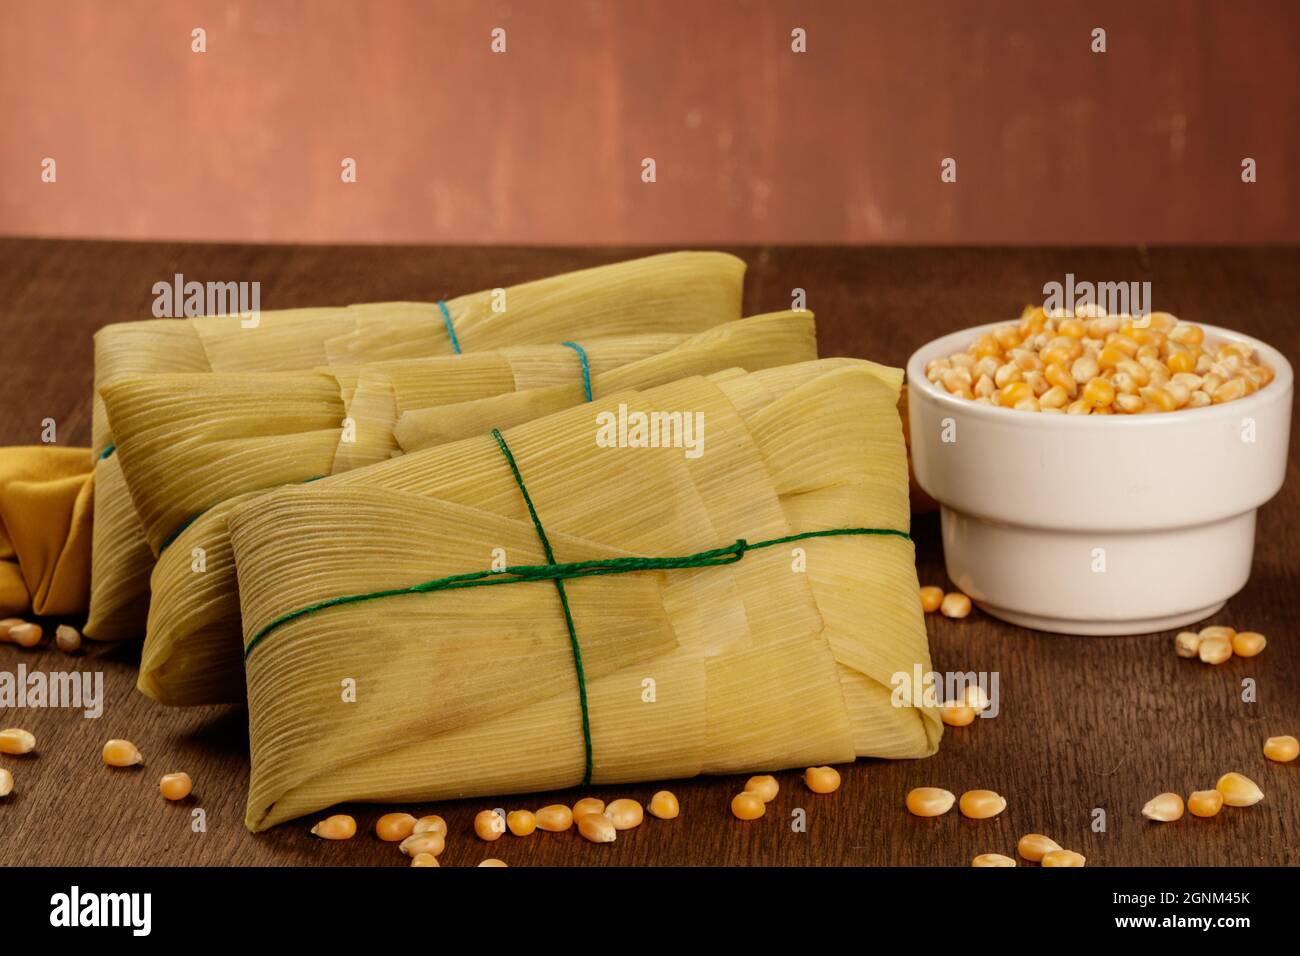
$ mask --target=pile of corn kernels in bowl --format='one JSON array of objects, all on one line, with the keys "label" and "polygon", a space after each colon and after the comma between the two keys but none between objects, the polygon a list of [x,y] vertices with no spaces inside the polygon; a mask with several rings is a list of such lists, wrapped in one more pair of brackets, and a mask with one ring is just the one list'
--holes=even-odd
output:
[{"label": "pile of corn kernels in bowl", "polygon": [[1234,343],[1208,344],[1202,327],[1181,321],[1169,313],[1154,312],[1140,320],[1130,316],[1049,313],[1040,307],[1026,307],[1020,322],[1009,323],[979,336],[966,351],[931,360],[926,367],[926,378],[953,395],[981,404],[1034,412],[1076,415],[1138,414],[1168,412],[1225,403],[1249,395],[1273,381],[1274,371],[1257,360],[1251,348]]}]

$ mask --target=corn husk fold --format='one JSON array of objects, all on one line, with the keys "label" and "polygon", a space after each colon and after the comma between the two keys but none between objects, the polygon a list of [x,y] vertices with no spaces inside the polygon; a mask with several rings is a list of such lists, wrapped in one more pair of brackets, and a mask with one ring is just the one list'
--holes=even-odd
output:
[{"label": "corn husk fold", "polygon": [[[843,762],[858,756],[919,757],[935,751],[942,728],[933,709],[893,705],[892,675],[931,669],[910,540],[893,537],[818,538],[750,552],[736,564],[582,578],[565,582],[585,669],[594,783],[610,783]],[[586,754],[574,661],[554,584],[546,581],[402,596],[323,609],[285,622],[256,645],[246,663],[252,764],[247,823],[255,831],[342,801],[398,802],[561,788],[582,781]],[[896,405],[901,372],[851,360],[829,360],[747,373],[735,371],[615,394],[504,431],[558,561],[690,554],[744,539],[753,543],[794,533],[845,527],[908,528],[906,460]],[[515,479],[492,437],[476,436],[307,485],[285,488],[235,504],[229,516],[246,645],[279,616],[338,595],[363,593],[486,568],[500,548],[511,565],[545,562]],[[601,447],[596,439],[602,415],[621,406],[703,414],[703,453],[689,458],[682,447]],[[341,680],[356,681],[357,703],[338,704]]]}]

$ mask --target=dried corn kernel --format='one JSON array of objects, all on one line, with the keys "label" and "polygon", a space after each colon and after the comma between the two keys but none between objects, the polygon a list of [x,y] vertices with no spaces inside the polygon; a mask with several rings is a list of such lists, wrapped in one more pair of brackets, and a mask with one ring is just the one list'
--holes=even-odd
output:
[{"label": "dried corn kernel", "polygon": [[69,654],[75,653],[81,648],[82,640],[80,632],[75,628],[68,625],[60,625],[56,628],[55,637],[55,644],[60,651]]},{"label": "dried corn kernel", "polygon": [[1224,803],[1223,795],[1217,790],[1193,791],[1189,796],[1186,803],[1187,810],[1195,816],[1203,818],[1212,817],[1218,814]]},{"label": "dried corn kernel", "polygon": [[1062,849],[1048,852],[1041,858],[1041,866],[1046,867],[1085,867],[1086,858],[1074,851]]},{"label": "dried corn kernel", "polygon": [[1082,398],[1084,402],[1093,407],[1110,405],[1116,399],[1116,389],[1112,382],[1102,378],[1093,378],[1086,384],[1082,393]]},{"label": "dried corn kernel", "polygon": [[941,613],[947,618],[959,619],[967,617],[971,611],[971,599],[966,595],[959,592],[952,592],[944,595],[940,607]]},{"label": "dried corn kernel", "polygon": [[1069,404],[1070,394],[1059,385],[1050,387],[1039,399],[1040,410],[1057,409],[1063,409]]},{"label": "dried corn kernel", "polygon": [[741,820],[747,821],[757,819],[763,816],[766,810],[766,804],[757,794],[745,791],[733,797],[731,804],[731,810],[734,816]]},{"label": "dried corn kernel", "polygon": [[1170,412],[1177,409],[1178,404],[1173,395],[1164,388],[1155,385],[1139,389],[1139,395],[1148,405],[1162,412]]},{"label": "dried corn kernel", "polygon": [[40,625],[33,623],[22,623],[15,626],[11,626],[8,633],[8,639],[19,646],[30,649],[38,645],[42,641],[43,632]]},{"label": "dried corn kernel", "polygon": [[502,815],[494,810],[485,810],[478,813],[474,820],[474,831],[480,839],[490,842],[499,839],[504,833],[506,829],[506,822]]},{"label": "dried corn kernel", "polygon": [[1233,378],[1225,382],[1212,392],[1213,404],[1220,404],[1240,399],[1246,395],[1248,387],[1245,378]]},{"label": "dried corn kernel", "polygon": [[648,809],[650,814],[660,819],[674,819],[680,814],[680,807],[677,797],[670,791],[663,790],[655,793],[649,802]]},{"label": "dried corn kernel", "polygon": [[959,801],[959,809],[964,816],[974,819],[988,819],[1001,813],[1006,807],[1007,803],[1005,798],[993,791],[987,790],[974,790],[963,793]]},{"label": "dried corn kernel", "polygon": [[537,822],[535,814],[528,810],[515,810],[508,813],[506,819],[507,827],[513,835],[521,837],[531,835],[537,828]]},{"label": "dried corn kernel", "polygon": [[487,858],[479,863],[477,867],[508,867],[508,864],[501,860],[496,858]]},{"label": "dried corn kernel", "polygon": [[1131,414],[1141,411],[1145,404],[1144,400],[1140,396],[1126,393],[1117,395],[1113,405],[1118,411]]},{"label": "dried corn kernel", "polygon": [[429,853],[419,853],[412,858],[410,865],[412,867],[439,867],[440,863],[436,857]]},{"label": "dried corn kernel", "polygon": [[840,774],[834,768],[827,766],[807,768],[804,775],[804,781],[808,788],[815,793],[822,794],[827,794],[838,790],[841,784]]},{"label": "dried corn kernel", "polygon": [[1271,737],[1265,741],[1263,749],[1264,756],[1271,761],[1286,763],[1296,760],[1300,753],[1300,742],[1296,737],[1288,735]]},{"label": "dried corn kernel", "polygon": [[572,814],[574,821],[588,813],[594,812],[599,813],[605,812],[606,806],[604,801],[598,798],[590,797],[585,797],[577,801],[572,808]]},{"label": "dried corn kernel", "polygon": [[1046,853],[1063,849],[1059,844],[1044,835],[1031,833],[1022,836],[1018,843],[1017,849],[1020,856],[1033,862],[1040,862]]},{"label": "dried corn kernel", "polygon": [[342,840],[352,838],[356,832],[356,823],[354,818],[348,815],[339,814],[328,817],[318,822],[311,830],[311,834],[327,840]]},{"label": "dried corn kernel", "polygon": [[1235,807],[1244,807],[1253,805],[1263,800],[1264,795],[1260,788],[1252,781],[1243,775],[1235,772],[1229,772],[1220,777],[1214,788],[1222,794],[1225,805]]},{"label": "dried corn kernel", "polygon": [[625,830],[634,828],[643,822],[643,808],[637,800],[622,798],[610,802],[606,809],[604,814],[617,830]]},{"label": "dried corn kernel", "polygon": [[398,849],[405,855],[413,857],[422,853],[428,853],[434,856],[439,856],[445,851],[445,834],[432,831],[427,831],[423,833],[414,833],[401,841]]},{"label": "dried corn kernel", "polygon": [[535,814],[538,828],[548,832],[561,832],[569,830],[573,824],[573,814],[569,807],[562,804],[554,804],[539,809]]},{"label": "dried corn kernel", "polygon": [[933,586],[924,586],[920,588],[920,595],[922,607],[924,613],[932,613],[939,609],[944,593],[941,588]]},{"label": "dried corn kernel", "polygon": [[991,333],[994,339],[1001,348],[1005,350],[1015,349],[1022,341],[1022,337],[1014,326],[1006,325],[996,329]]},{"label": "dried corn kernel", "polygon": [[8,728],[0,732],[0,753],[14,755],[28,754],[34,750],[36,745],[36,737],[28,731],[18,728]]},{"label": "dried corn kernel", "polygon": [[1212,636],[1210,637],[1202,637],[1198,649],[1198,656],[1202,662],[1216,665],[1224,663],[1232,657],[1233,649],[1231,640],[1223,637]]},{"label": "dried corn kernel", "polygon": [[1005,407],[1013,407],[1022,401],[1034,398],[1032,386],[1025,382],[1021,381],[1011,383],[1002,388],[999,401]]},{"label": "dried corn kernel", "polygon": [[612,821],[605,814],[593,813],[587,813],[578,819],[577,824],[580,835],[591,842],[598,843],[607,843],[614,842],[617,837],[617,829]]},{"label": "dried corn kernel", "polygon": [[1097,358],[1091,355],[1084,355],[1073,362],[1070,368],[1070,376],[1077,388],[1082,388],[1090,381],[1098,377],[1100,373],[1100,368]]},{"label": "dried corn kernel", "polygon": [[932,817],[942,815],[948,812],[956,802],[956,798],[954,794],[944,789],[931,787],[922,787],[911,790],[906,796],[905,804],[909,812],[915,815],[923,817]]},{"label": "dried corn kernel", "polygon": [[1264,650],[1267,644],[1266,638],[1261,633],[1248,631],[1235,634],[1232,639],[1232,647],[1235,655],[1248,658],[1256,656]]},{"label": "dried corn kernel", "polygon": [[420,834],[428,832],[436,833],[447,836],[447,825],[444,819],[438,815],[429,815],[417,819],[412,829],[412,835]]},{"label": "dried corn kernel", "polygon": [[997,340],[990,333],[985,333],[977,338],[975,342],[971,347],[970,351],[977,359],[989,356],[997,356],[1001,351],[1001,347]]},{"label": "dried corn kernel", "polygon": [[1180,632],[1175,639],[1175,647],[1177,656],[1181,658],[1194,658],[1198,656],[1199,648],[1201,641],[1199,634],[1192,632]]},{"label": "dried corn kernel", "polygon": [[997,389],[1002,389],[1014,383],[1023,381],[1023,373],[1028,370],[1016,362],[1010,362],[999,367],[994,373],[993,380]]},{"label": "dried corn kernel", "polygon": [[413,832],[399,841],[398,846],[399,851],[405,855],[413,857],[422,853],[426,853],[437,856],[444,852],[446,841],[446,834],[433,830],[427,830],[423,832]]},{"label": "dried corn kernel", "polygon": [[170,801],[176,801],[181,800],[189,796],[193,788],[192,780],[187,773],[181,772],[167,773],[161,778],[159,786],[161,796]]},{"label": "dried corn kernel", "polygon": [[777,795],[779,791],[779,784],[772,775],[760,775],[749,778],[743,789],[757,795],[766,803],[771,802]]},{"label": "dried corn kernel", "polygon": [[413,834],[416,822],[416,818],[410,814],[397,812],[383,815],[377,821],[375,827],[376,836],[381,840],[387,842],[401,842]]},{"label": "dried corn kernel", "polygon": [[102,759],[105,764],[116,767],[128,767],[143,763],[143,758],[137,747],[129,741],[120,739],[113,739],[106,742],[102,750]]},{"label": "dried corn kernel", "polygon": [[6,797],[13,792],[15,782],[12,773],[8,769],[0,768],[0,798]]},{"label": "dried corn kernel", "polygon": [[944,724],[955,727],[962,727],[967,726],[973,722],[976,716],[976,712],[974,708],[959,701],[948,701],[940,709],[940,715]]},{"label": "dried corn kernel", "polygon": [[[1047,366],[1044,371],[1044,376],[1048,384],[1054,388],[1060,388],[1064,394],[1071,398],[1075,395],[1078,385],[1074,377],[1064,364],[1054,363]],[[1079,359],[1080,363],[1086,360]]]},{"label": "dried corn kernel", "polygon": [[1017,864],[1013,858],[1001,854],[993,853],[978,855],[972,860],[972,867],[980,868],[983,867],[1015,867]]},{"label": "dried corn kernel", "polygon": [[1158,795],[1147,802],[1142,809],[1142,815],[1148,819],[1160,822],[1171,822],[1180,819],[1184,812],[1184,804],[1180,795],[1170,792],[1166,792]]}]

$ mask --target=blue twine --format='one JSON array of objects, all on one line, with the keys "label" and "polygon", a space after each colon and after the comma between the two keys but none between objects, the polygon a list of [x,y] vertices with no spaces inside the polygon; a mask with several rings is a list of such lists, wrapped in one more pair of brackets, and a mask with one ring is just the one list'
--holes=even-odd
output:
[{"label": "blue twine", "polygon": [[561,344],[572,349],[573,349],[579,357],[581,364],[586,401],[590,403],[593,399],[591,384],[590,371],[588,359],[584,349],[576,343],[566,341]]},{"label": "blue twine", "polygon": [[437,305],[441,312],[448,335],[452,346],[455,353],[459,355],[461,351],[449,311],[444,301],[438,300]]}]

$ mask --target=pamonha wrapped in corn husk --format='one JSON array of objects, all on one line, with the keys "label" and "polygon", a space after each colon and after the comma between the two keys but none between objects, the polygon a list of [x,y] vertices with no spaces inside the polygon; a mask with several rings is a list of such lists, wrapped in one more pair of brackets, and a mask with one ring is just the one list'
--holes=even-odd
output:
[{"label": "pamonha wrapped in corn husk", "polygon": [[269,311],[252,318],[235,315],[115,323],[96,333],[96,353],[93,456],[97,459],[90,604],[86,635],[102,641],[139,637],[144,631],[153,558],[134,516],[115,455],[115,440],[98,396],[102,387],[149,373],[282,371],[358,364],[368,358],[412,358],[492,349],[507,344],[552,344],[569,338],[637,334],[649,327],[664,333],[690,333],[740,317],[744,263],[731,255],[709,252],[686,252],[658,255],[462,296],[442,303],[389,302],[333,308]]},{"label": "pamonha wrapped in corn husk", "polygon": [[[942,729],[935,709],[891,702],[892,676],[931,669],[910,539],[905,450],[896,406],[902,373],[866,362],[842,359],[681,380],[651,389],[622,391],[515,427],[408,454],[371,467],[249,498],[230,508],[229,524],[243,616],[252,759],[247,825],[256,831],[343,801],[402,802],[747,771],[850,761],[856,756],[919,757],[934,752]],[[644,418],[656,412],[666,417],[659,447],[642,447]]]}]

